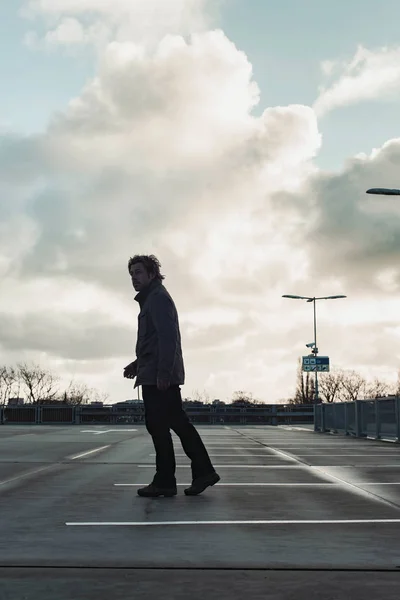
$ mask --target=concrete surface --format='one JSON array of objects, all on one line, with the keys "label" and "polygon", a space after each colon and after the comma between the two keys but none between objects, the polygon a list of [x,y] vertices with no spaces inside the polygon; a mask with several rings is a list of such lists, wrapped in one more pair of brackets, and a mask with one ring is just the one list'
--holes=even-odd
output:
[{"label": "concrete surface", "polygon": [[230,600],[234,598],[249,598],[256,600],[354,600],[374,598],[381,600],[398,600],[400,573],[360,573],[316,571],[306,572],[280,571],[223,571],[179,570],[175,571],[161,570],[128,570],[118,571],[110,569],[70,569],[66,571],[62,569],[0,569],[0,580],[1,586],[0,596],[2,600],[38,600],[44,598],[63,600],[110,600],[116,598],[170,598],[176,600]]},{"label": "concrete surface", "polygon": [[305,430],[270,427],[198,427],[222,481],[197,497],[185,497],[182,488],[190,482],[190,467],[177,438],[173,437],[177,456],[178,497],[147,499],[137,497],[137,488],[150,482],[154,471],[154,449],[144,426],[30,426],[6,425],[0,427],[0,599],[126,598],[146,598],[160,592],[166,598],[241,597],[284,599],[358,598],[373,595],[389,600],[400,597],[400,446],[376,441],[324,435]]}]

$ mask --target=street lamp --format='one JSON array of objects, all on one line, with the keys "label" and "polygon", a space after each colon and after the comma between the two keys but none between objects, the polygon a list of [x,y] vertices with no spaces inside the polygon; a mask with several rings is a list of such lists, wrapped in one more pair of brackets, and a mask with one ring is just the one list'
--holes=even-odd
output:
[{"label": "street lamp", "polygon": [[[309,302],[314,302],[314,340],[312,352],[316,357],[318,353],[317,341],[316,328],[316,300],[329,299],[335,299],[344,298],[348,297],[343,295],[339,295],[324,297],[306,297],[294,295],[282,295],[283,298],[299,299],[303,299]],[[315,365],[315,403],[318,403],[319,398],[318,393],[318,384],[317,365]]]},{"label": "street lamp", "polygon": [[379,195],[400,195],[400,190],[398,189],[378,188],[371,188],[366,191],[366,193],[370,194]]}]

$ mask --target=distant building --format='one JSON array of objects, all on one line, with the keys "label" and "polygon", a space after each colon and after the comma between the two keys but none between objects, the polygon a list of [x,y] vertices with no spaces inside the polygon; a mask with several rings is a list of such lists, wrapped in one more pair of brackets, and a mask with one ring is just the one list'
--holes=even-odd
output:
[{"label": "distant building", "polygon": [[142,405],[144,401],[136,399],[130,399],[132,400],[121,401],[114,404],[114,406],[127,406]]},{"label": "distant building", "polygon": [[14,397],[16,398],[9,398],[8,403],[9,406],[22,405],[24,405],[24,398]]}]

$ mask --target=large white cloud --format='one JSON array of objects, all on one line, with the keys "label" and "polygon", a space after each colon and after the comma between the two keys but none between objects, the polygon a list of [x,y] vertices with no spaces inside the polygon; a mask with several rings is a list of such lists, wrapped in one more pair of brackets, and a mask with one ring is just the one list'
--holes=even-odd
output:
[{"label": "large white cloud", "polygon": [[[49,18],[49,31],[55,31],[65,19],[76,19],[80,27],[68,31],[87,35],[90,27],[105,26],[110,39],[102,46],[95,75],[65,110],[53,116],[44,134],[25,139],[5,134],[0,144],[1,205],[0,268],[7,293],[0,296],[0,315],[6,333],[0,345],[0,361],[39,357],[67,376],[77,373],[109,391],[113,401],[130,395],[130,384],[120,378],[121,369],[131,357],[135,344],[137,307],[126,269],[128,257],[137,253],[154,253],[160,259],[167,289],[172,293],[179,311],[187,376],[184,394],[206,387],[213,397],[228,398],[236,389],[246,389],[265,401],[275,401],[294,392],[298,356],[312,331],[311,313],[301,305],[282,300],[282,293],[356,293],[356,281],[370,294],[393,288],[396,272],[382,272],[381,258],[373,259],[363,232],[371,239],[373,231],[382,258],[385,231],[397,235],[391,216],[382,217],[361,203],[361,188],[395,181],[397,141],[372,155],[354,159],[337,175],[318,172],[312,161],[322,143],[314,110],[304,106],[270,107],[258,118],[251,113],[260,96],[248,58],[219,30],[204,31],[207,15],[201,2],[193,2],[185,14],[179,1],[169,3],[173,16],[157,12],[157,23],[149,39],[123,26],[149,17],[137,12],[143,3],[87,1],[67,2],[29,2],[30,10]],[[351,298],[344,304],[321,310],[321,321],[335,314],[341,336],[348,336],[356,305]],[[337,360],[342,366],[341,345],[328,339]],[[384,246],[392,258],[395,270],[396,245]],[[156,1],[145,4],[155,10]]]},{"label": "large white cloud", "polygon": [[360,45],[350,61],[324,61],[321,65],[323,73],[331,80],[327,85],[321,88],[319,96],[314,104],[314,109],[320,117],[337,108],[355,104],[359,102],[371,100],[389,100],[398,99],[400,90],[400,47],[385,47],[375,50],[370,50]]},{"label": "large white cloud", "polygon": [[[91,44],[101,50],[109,41],[129,41],[133,39],[139,43],[154,47],[163,36],[169,34],[177,34],[188,35],[196,31],[204,31],[217,13],[221,0],[68,0],[30,0],[22,7],[21,14],[33,21],[38,17],[44,20],[47,30],[42,41],[51,46],[58,44],[66,46],[81,44]],[[28,41],[39,43],[39,38],[35,30],[28,32]]]},{"label": "large white cloud", "polygon": [[[391,272],[391,280],[398,278],[398,262],[400,247],[400,226],[398,218],[400,207],[393,197],[367,196],[366,189],[373,187],[398,187],[399,180],[400,148],[400,138],[386,143],[380,149],[348,161],[341,172],[335,173],[320,172],[311,177],[299,196],[286,197],[287,203],[299,209],[304,216],[308,215],[308,222],[302,231],[298,231],[298,240],[305,244],[311,258],[315,276],[323,276],[328,272],[333,276],[341,279],[352,292],[364,290],[374,291],[387,290],[389,268]],[[282,199],[281,209],[286,201]]]}]

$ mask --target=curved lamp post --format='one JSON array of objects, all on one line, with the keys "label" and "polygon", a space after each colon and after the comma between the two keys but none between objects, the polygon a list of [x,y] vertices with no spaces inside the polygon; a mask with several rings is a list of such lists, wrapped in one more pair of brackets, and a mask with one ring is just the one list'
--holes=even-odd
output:
[{"label": "curved lamp post", "polygon": [[379,195],[400,195],[400,191],[399,189],[379,188],[371,188],[366,191],[366,193],[370,194]]},{"label": "curved lamp post", "polygon": [[[308,302],[314,302],[314,347],[312,351],[316,357],[318,353],[317,341],[316,328],[316,301],[324,299],[335,299],[344,298],[348,297],[343,295],[339,295],[324,297],[306,297],[294,295],[283,295],[282,298],[300,299],[304,299]],[[316,364],[315,373],[315,403],[318,403],[319,398],[318,393],[318,383],[317,366]]]}]

